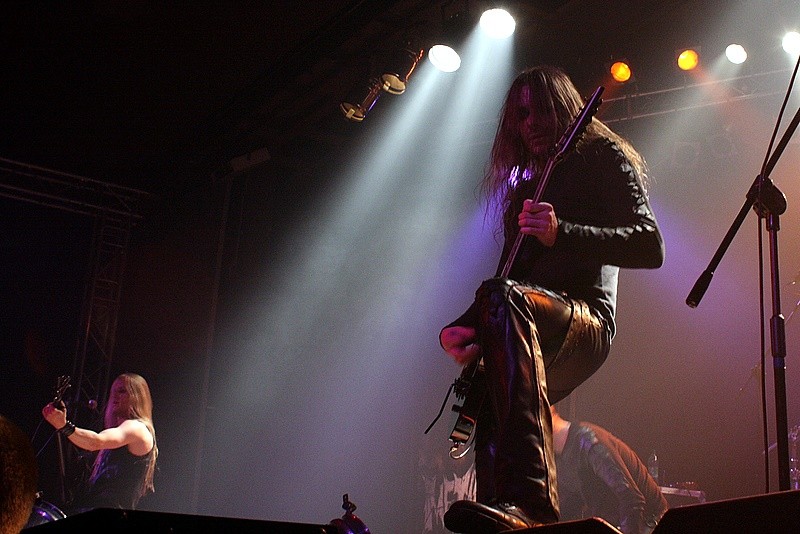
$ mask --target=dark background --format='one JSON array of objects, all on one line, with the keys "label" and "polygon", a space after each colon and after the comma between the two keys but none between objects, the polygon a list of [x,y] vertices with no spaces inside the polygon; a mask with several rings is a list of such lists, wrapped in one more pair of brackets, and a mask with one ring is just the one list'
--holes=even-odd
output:
[{"label": "dark background", "polygon": [[[156,493],[141,503],[149,510],[322,523],[340,515],[341,494],[348,493],[372,531],[420,532],[419,450],[447,452],[448,414],[428,436],[422,435],[458,370],[440,351],[436,334],[468,305],[481,280],[494,269],[498,246],[484,220],[475,190],[489,151],[500,101],[516,70],[547,61],[566,68],[584,94],[608,83],[607,101],[599,114],[643,151],[652,168],[651,198],[667,241],[667,263],[659,271],[622,271],[617,336],[609,362],[572,397],[573,416],[600,424],[627,441],[643,457],[658,451],[665,483],[693,482],[713,500],[766,492],[759,380],[759,292],[757,219],[750,213],[697,310],[683,302],[735,217],[763,161],[793,65],[778,48],[782,32],[800,26],[795,2],[662,1],[510,2],[518,21],[512,64],[505,76],[478,78],[481,93],[466,101],[456,100],[467,65],[426,97],[427,115],[396,123],[433,76],[424,58],[404,95],[382,98],[362,125],[344,121],[337,105],[352,90],[361,90],[382,52],[411,32],[424,42],[440,31],[442,13],[461,2],[390,2],[84,3],[14,3],[5,6],[0,29],[3,58],[0,157],[146,192],[127,255],[112,370],[142,373],[151,385],[161,454]],[[90,263],[93,217],[2,196],[0,274],[1,318],[0,410],[29,432],[40,455],[41,485],[46,499],[61,505],[55,443],[38,415],[59,375],[72,372]],[[798,144],[793,140],[771,176],[789,199],[780,234],[781,286],[786,323],[789,426],[797,424],[797,251]],[[753,51],[743,70],[723,76],[709,67],[698,78],[678,74],[670,66],[678,47],[696,43],[710,60],[735,39]],[[624,56],[639,66],[634,84],[619,88],[603,78],[607,61]],[[251,166],[232,166],[235,158],[265,148],[270,158]],[[771,360],[767,360],[767,419],[772,420]],[[706,84],[721,77],[739,77],[735,84]],[[773,450],[769,489],[777,489]],[[453,123],[452,107],[470,117]],[[787,114],[798,108],[793,96]]]}]

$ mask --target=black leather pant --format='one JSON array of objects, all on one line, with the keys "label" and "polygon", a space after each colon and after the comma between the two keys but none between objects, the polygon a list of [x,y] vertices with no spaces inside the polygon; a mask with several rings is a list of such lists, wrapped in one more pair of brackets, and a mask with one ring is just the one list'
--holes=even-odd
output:
[{"label": "black leather pant", "polygon": [[558,521],[558,505],[550,405],[561,400],[596,371],[605,360],[610,346],[610,335],[603,322],[585,303],[568,299],[551,291],[501,278],[494,278],[484,282],[476,293],[480,312],[479,336],[489,392],[476,431],[477,501],[488,504],[493,500],[516,503],[530,518],[546,523]]}]

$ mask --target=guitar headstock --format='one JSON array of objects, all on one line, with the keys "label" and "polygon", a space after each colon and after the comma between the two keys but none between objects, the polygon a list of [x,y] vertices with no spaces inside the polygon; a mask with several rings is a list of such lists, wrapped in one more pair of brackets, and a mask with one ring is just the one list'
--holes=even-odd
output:
[{"label": "guitar headstock", "polygon": [[54,392],[54,397],[51,403],[58,408],[59,404],[63,405],[63,397],[64,395],[71,385],[71,380],[70,376],[63,375],[58,377],[56,385]]},{"label": "guitar headstock", "polygon": [[584,133],[586,128],[596,113],[602,101],[601,96],[604,90],[604,86],[599,86],[588,99],[570,126],[564,133],[556,146],[556,159],[560,159],[575,146]]}]

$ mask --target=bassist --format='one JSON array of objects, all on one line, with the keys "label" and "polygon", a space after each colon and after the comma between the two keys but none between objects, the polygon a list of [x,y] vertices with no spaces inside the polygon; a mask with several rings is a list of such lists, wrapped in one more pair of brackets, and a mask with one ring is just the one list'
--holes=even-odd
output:
[{"label": "bassist", "polygon": [[[470,309],[440,332],[440,343],[447,353],[463,366],[482,359],[486,374],[487,396],[477,423],[475,447],[478,502],[456,501],[445,514],[445,524],[452,532],[497,532],[555,522],[559,516],[549,405],[563,399],[604,363],[614,336],[618,268],[659,268],[664,260],[664,242],[647,196],[645,161],[631,145],[597,119],[591,119],[577,145],[552,168],[553,149],[583,107],[583,101],[569,77],[559,69],[542,65],[522,72],[513,82],[503,108],[483,186],[499,217],[506,241],[497,275],[482,284]],[[553,170],[539,199],[535,193],[545,168]]]}]

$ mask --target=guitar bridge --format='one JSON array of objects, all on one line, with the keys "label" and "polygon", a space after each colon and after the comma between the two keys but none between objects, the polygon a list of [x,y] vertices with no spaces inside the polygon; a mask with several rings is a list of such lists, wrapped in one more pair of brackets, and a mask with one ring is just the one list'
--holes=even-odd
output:
[{"label": "guitar bridge", "polygon": [[482,360],[478,360],[465,367],[461,374],[456,378],[452,385],[452,389],[454,393],[459,400],[464,400],[468,394],[475,381],[481,379],[484,371],[484,368]]},{"label": "guitar bridge", "polygon": [[453,381],[453,391],[456,397],[460,400],[464,399],[468,393],[472,382],[471,379],[460,376]]}]

